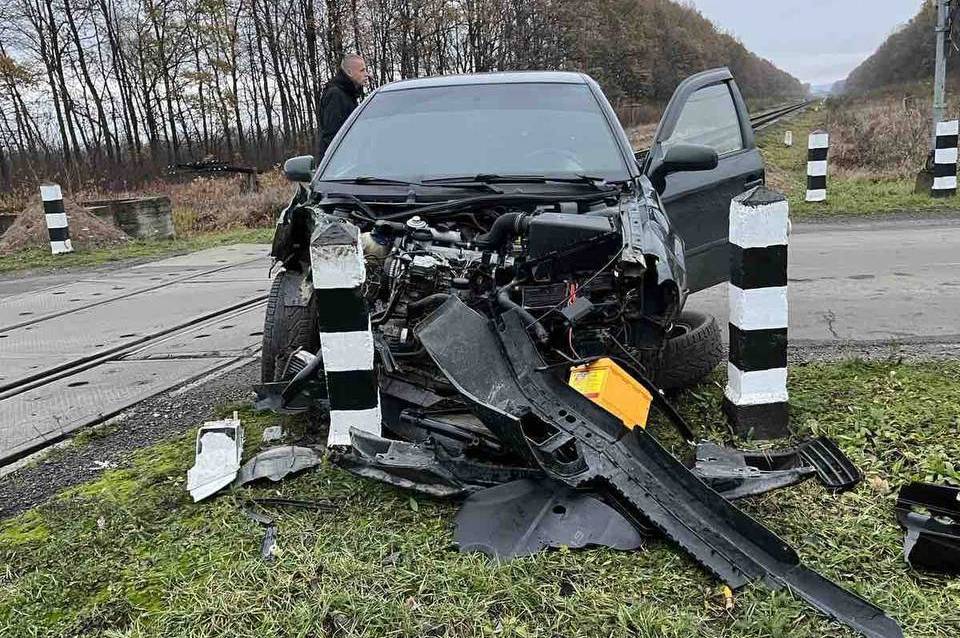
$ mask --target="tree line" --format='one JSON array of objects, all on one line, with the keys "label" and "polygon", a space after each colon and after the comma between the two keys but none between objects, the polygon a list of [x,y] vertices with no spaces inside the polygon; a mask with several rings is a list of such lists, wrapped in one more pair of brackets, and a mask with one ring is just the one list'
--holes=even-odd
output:
[{"label": "tree line", "polygon": [[96,181],[102,188],[125,187],[157,175],[168,165],[210,157],[266,166],[294,152],[312,149],[319,128],[321,91],[345,52],[358,52],[366,58],[374,86],[414,76],[523,69],[575,69],[593,74],[611,99],[663,103],[685,75],[720,64],[729,64],[746,94],[785,98],[804,94],[800,83],[716,29],[694,9],[665,0],[0,0],[0,190],[53,177],[74,185]]},{"label": "tree line", "polygon": [[[935,0],[926,0],[916,15],[906,24],[895,30],[878,48],[873,54],[852,71],[846,79],[836,88],[851,94],[863,94],[894,87],[901,87],[907,93],[915,91],[917,82],[932,83],[935,64],[937,7]],[[957,54],[960,49],[960,8],[953,2],[952,7],[953,20],[950,25],[949,43],[946,50],[947,60],[948,83],[951,89],[960,85],[960,58]]]}]

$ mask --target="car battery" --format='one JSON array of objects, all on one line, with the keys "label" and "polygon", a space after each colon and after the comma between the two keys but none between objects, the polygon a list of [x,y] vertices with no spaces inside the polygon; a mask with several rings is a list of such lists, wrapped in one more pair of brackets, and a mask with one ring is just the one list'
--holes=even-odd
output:
[{"label": "car battery", "polygon": [[652,401],[651,393],[610,358],[602,358],[591,363],[571,368],[568,383],[573,388],[621,420],[627,428],[632,429],[639,425],[642,429],[646,426]]}]

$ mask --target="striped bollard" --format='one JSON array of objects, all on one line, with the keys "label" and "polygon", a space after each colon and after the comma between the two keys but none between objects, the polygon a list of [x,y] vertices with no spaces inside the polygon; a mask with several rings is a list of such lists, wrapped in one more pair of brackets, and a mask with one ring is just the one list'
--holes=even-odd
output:
[{"label": "striped bollard", "polygon": [[382,431],[378,385],[374,368],[374,344],[367,305],[362,292],[365,275],[365,266],[358,228],[337,218],[324,215],[319,219],[311,240],[310,250],[313,284],[317,297],[319,312],[318,320],[323,364],[330,407],[330,424],[327,446],[350,446],[350,428],[356,428],[379,436]]},{"label": "striped bollard", "polygon": [[73,252],[69,231],[68,223],[63,201],[61,187],[56,184],[49,183],[40,185],[41,196],[52,255]]},{"label": "striped bollard", "polygon": [[932,195],[934,197],[947,197],[955,195],[957,190],[958,131],[958,120],[937,122],[934,157]]},{"label": "striped bollard", "polygon": [[826,200],[827,165],[827,159],[829,143],[829,137],[827,132],[819,130],[809,134],[808,144],[807,183],[806,202],[820,202]]},{"label": "striped bollard", "polygon": [[735,432],[757,438],[780,438],[788,435],[787,352],[787,264],[788,206],[785,195],[760,186],[733,199],[730,208],[731,273],[728,286],[729,300],[729,346],[728,379],[724,395],[723,408]]}]

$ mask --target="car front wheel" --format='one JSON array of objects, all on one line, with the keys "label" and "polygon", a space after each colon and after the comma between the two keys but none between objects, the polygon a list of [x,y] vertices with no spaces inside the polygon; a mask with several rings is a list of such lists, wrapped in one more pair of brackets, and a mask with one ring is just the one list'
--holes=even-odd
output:
[{"label": "car front wheel", "polygon": [[261,357],[261,378],[263,383],[280,381],[290,356],[301,348],[316,354],[320,348],[319,337],[316,327],[317,312],[316,305],[312,298],[305,305],[300,299],[300,291],[304,274],[286,269],[275,277],[269,294],[264,323]]},{"label": "car front wheel", "polygon": [[723,347],[719,325],[712,315],[695,311],[683,311],[675,322],[660,353],[647,355],[642,362],[653,372],[652,379],[658,387],[667,390],[685,388],[699,383],[717,367],[723,358]]}]

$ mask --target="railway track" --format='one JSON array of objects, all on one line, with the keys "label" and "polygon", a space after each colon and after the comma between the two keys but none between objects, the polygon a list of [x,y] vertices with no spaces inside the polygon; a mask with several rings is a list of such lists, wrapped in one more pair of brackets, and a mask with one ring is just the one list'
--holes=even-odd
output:
[{"label": "railway track", "polygon": [[758,113],[750,117],[751,124],[755,131],[761,130],[777,122],[781,118],[804,108],[810,105],[813,102],[808,100],[781,106]]},{"label": "railway track", "polygon": [[264,249],[255,248],[256,258],[188,267],[147,265],[91,281],[81,280],[0,299],[0,431],[0,467],[50,445],[80,429],[103,421],[150,397],[257,358],[269,280]]}]

